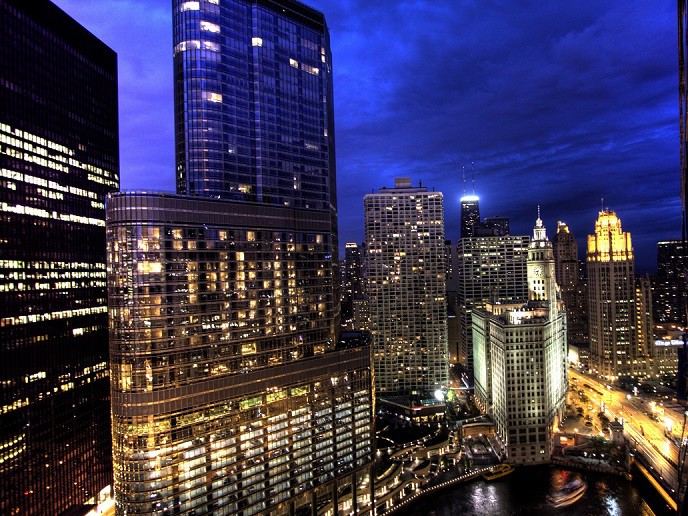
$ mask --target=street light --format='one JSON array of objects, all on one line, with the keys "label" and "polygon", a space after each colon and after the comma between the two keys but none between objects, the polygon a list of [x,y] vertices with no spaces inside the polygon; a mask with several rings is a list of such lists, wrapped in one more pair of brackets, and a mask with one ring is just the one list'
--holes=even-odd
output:
[{"label": "street light", "polygon": [[666,430],[669,435],[672,433],[673,425],[673,421],[670,417],[666,417],[665,420]]}]

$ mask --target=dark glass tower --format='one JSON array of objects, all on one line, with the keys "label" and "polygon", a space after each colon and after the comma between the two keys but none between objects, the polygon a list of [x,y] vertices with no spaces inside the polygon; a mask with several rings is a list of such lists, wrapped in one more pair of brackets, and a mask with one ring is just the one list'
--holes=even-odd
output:
[{"label": "dark glass tower", "polygon": [[336,205],[334,147],[334,128],[331,62],[328,28],[322,13],[292,0],[212,0],[197,2],[173,0],[177,187],[178,193],[238,200],[247,200],[300,208],[327,209]]},{"label": "dark glass tower", "polygon": [[686,258],[685,245],[682,240],[658,241],[657,248],[657,272],[653,287],[653,303],[654,321],[661,323],[672,322],[686,325],[685,302],[682,297],[681,285],[685,285],[686,279],[685,268]]},{"label": "dark glass tower", "polygon": [[105,239],[105,195],[119,188],[118,165],[117,72],[116,54],[49,1],[0,0],[0,227],[0,508],[2,514],[57,514],[98,497],[99,491],[110,483],[111,474]]},{"label": "dark glass tower", "polygon": [[461,238],[465,238],[474,236],[474,229],[476,225],[480,223],[479,197],[475,195],[466,195],[461,198]]}]

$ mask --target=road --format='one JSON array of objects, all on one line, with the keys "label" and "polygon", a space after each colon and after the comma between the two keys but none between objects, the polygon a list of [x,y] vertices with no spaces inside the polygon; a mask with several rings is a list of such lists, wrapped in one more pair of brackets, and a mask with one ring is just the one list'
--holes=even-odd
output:
[{"label": "road", "polygon": [[624,421],[624,434],[636,443],[637,450],[650,461],[652,466],[672,489],[676,489],[677,483],[676,465],[678,458],[678,447],[665,435],[666,425],[663,420],[655,421],[650,416],[653,412],[652,406],[645,399],[629,395],[625,392],[612,388],[608,388],[604,383],[595,378],[570,370],[570,385],[573,390],[582,390],[589,399],[584,405],[593,404],[593,412],[600,412],[604,402],[605,413],[611,422],[616,418]]}]

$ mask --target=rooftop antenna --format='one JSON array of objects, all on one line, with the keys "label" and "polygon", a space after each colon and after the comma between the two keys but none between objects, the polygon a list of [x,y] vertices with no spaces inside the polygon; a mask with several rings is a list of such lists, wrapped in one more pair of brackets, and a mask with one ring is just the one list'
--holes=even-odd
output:
[{"label": "rooftop antenna", "polygon": [[465,197],[466,193],[466,180],[465,169],[465,165],[466,164],[462,165],[462,171],[463,189],[463,194]]},{"label": "rooftop antenna", "polygon": [[601,195],[600,201],[601,209],[600,211],[603,212],[604,210],[604,197]]},{"label": "rooftop antenna", "polygon": [[541,215],[540,206],[540,205],[537,206],[538,218],[539,219],[541,219]]},{"label": "rooftop antenna", "polygon": [[472,160],[471,164],[472,174],[472,195],[475,195],[475,172],[474,163]]}]

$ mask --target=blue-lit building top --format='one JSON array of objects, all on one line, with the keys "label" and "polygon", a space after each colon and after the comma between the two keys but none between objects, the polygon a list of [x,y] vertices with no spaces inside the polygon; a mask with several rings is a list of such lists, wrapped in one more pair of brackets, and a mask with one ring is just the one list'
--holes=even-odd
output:
[{"label": "blue-lit building top", "polygon": [[465,238],[474,236],[474,231],[475,227],[480,221],[479,197],[475,195],[465,195],[460,199],[461,207],[461,232],[460,237]]},{"label": "blue-lit building top", "polygon": [[318,210],[334,208],[336,204],[331,59],[328,29],[323,14],[299,2],[260,0],[207,0],[193,1],[173,0],[177,187],[179,193],[235,200],[251,201]]}]

